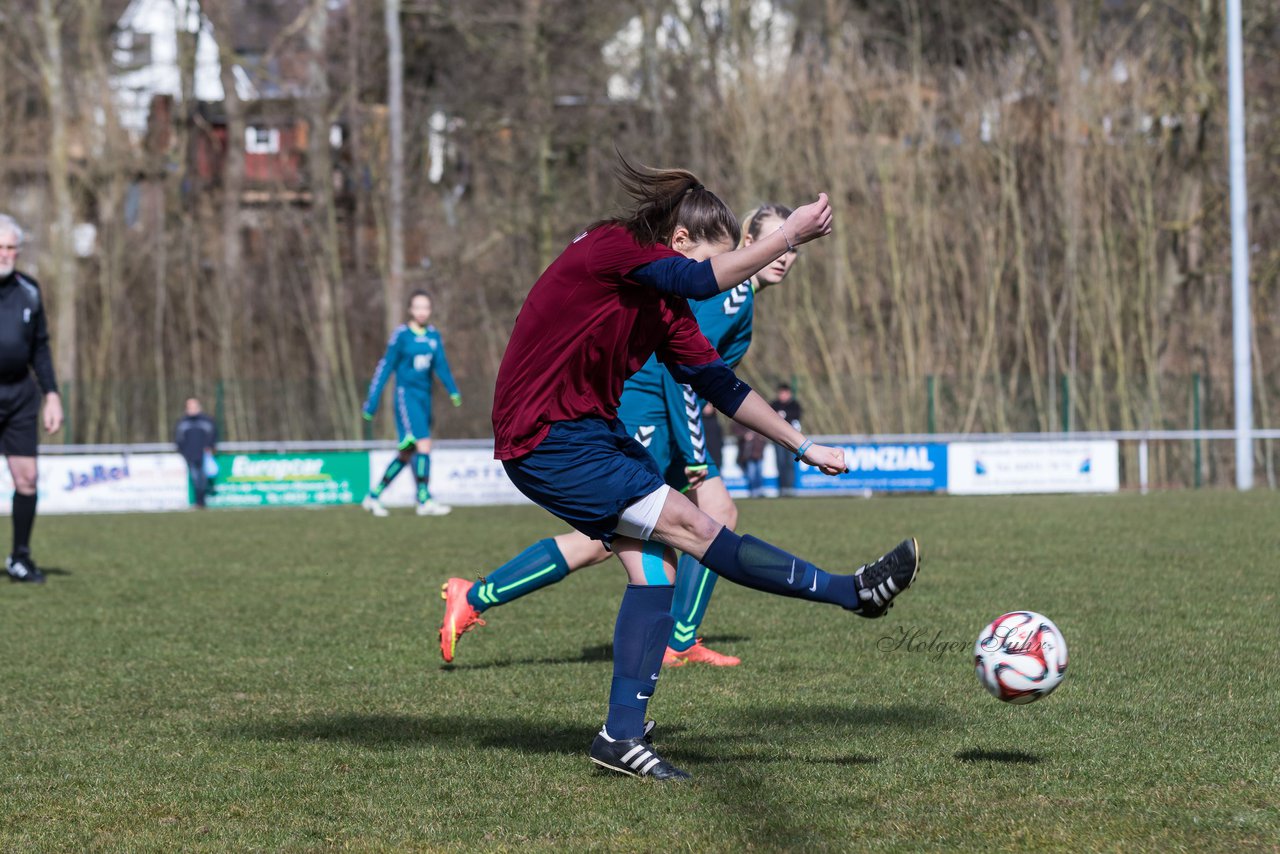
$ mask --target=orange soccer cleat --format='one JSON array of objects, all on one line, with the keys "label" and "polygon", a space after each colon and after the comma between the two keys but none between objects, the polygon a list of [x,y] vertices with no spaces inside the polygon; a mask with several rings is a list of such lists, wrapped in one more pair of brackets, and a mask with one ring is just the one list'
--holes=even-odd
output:
[{"label": "orange soccer cleat", "polygon": [[722,654],[710,649],[704,645],[702,639],[698,638],[692,646],[685,650],[678,651],[668,647],[664,656],[664,667],[681,666],[687,662],[703,663],[715,666],[736,666],[741,663],[738,657]]},{"label": "orange soccer cleat", "polygon": [[457,643],[461,635],[476,625],[484,626],[485,622],[467,600],[467,594],[474,583],[461,578],[451,578],[441,586],[441,597],[446,603],[444,619],[439,631],[441,656],[447,664],[453,661]]}]

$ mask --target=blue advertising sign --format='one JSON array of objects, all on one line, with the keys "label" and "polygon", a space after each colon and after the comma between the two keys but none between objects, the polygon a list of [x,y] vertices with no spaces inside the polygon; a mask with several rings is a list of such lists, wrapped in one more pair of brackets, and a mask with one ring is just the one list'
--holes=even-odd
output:
[{"label": "blue advertising sign", "polygon": [[797,464],[796,487],[799,492],[828,492],[938,491],[947,489],[947,446],[943,444],[859,444],[835,446],[844,449],[849,472],[832,477],[824,475],[818,470],[803,463]]}]

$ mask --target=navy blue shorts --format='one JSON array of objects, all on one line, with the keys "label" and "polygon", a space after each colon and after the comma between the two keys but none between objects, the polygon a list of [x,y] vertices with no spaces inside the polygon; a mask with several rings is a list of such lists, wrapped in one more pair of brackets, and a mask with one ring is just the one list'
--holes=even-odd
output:
[{"label": "navy blue shorts", "polygon": [[546,437],[530,454],[502,463],[513,483],[525,496],[587,536],[607,543],[611,541],[623,510],[636,501],[663,487],[664,479],[655,461],[640,443],[633,439],[619,420],[587,419],[555,423]]}]

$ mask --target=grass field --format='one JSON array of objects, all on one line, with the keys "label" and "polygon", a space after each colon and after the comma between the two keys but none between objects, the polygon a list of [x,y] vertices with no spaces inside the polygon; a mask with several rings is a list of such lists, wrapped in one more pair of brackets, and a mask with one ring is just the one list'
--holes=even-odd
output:
[{"label": "grass field", "polygon": [[[1276,850],[1280,847],[1280,687],[1275,658],[1280,634],[1280,496],[1202,492],[1151,496],[801,500],[745,503],[741,527],[835,569],[872,557],[907,533],[919,535],[926,561],[918,584],[883,621],[862,620],[830,607],[770,597],[721,582],[705,628],[710,643],[745,660],[736,670],[689,666],[666,673],[653,704],[660,749],[697,777],[691,785],[667,787],[594,772],[584,753],[602,718],[610,674],[609,645],[623,574],[608,564],[489,614],[489,625],[463,638],[456,667],[443,669],[435,645],[440,582],[453,573],[474,576],[557,526],[538,509],[463,509],[444,519],[373,519],[354,509],[40,519],[35,554],[52,573],[45,587],[4,584],[0,604],[6,654],[0,668],[0,850],[474,849],[775,850],[779,849]],[[1071,647],[1070,671],[1058,693],[1030,707],[1005,706],[983,693],[972,672],[970,645],[985,622],[1015,607],[1039,610],[1056,620]],[[902,631],[934,650],[894,648]]]}]

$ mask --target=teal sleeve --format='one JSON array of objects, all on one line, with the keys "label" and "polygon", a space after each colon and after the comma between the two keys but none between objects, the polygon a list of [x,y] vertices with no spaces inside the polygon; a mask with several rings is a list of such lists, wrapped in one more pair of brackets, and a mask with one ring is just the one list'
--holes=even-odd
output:
[{"label": "teal sleeve", "polygon": [[363,413],[370,417],[376,413],[382,392],[390,376],[395,371],[401,330],[397,329],[388,342],[386,353],[377,365],[370,383],[363,409]]},{"label": "teal sleeve", "polygon": [[452,373],[448,361],[442,338],[439,338],[439,345],[436,358],[432,364],[437,373],[442,383],[451,396],[460,394]]}]

